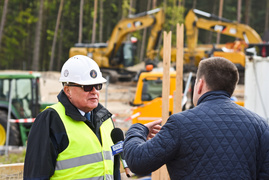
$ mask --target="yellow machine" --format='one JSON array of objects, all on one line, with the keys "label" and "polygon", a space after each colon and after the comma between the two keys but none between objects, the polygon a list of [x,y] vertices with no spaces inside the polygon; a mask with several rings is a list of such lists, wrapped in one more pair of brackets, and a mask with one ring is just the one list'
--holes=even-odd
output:
[{"label": "yellow machine", "polygon": [[80,43],[75,44],[75,47],[70,48],[69,57],[80,54],[86,55],[94,59],[97,63],[101,69],[104,74],[107,74],[116,81],[120,78],[124,78],[133,77],[136,72],[130,72],[124,68],[135,65],[133,42],[124,42],[126,37],[129,33],[143,29],[152,26],[150,36],[148,42],[146,56],[150,59],[156,56],[156,52],[155,48],[162,31],[164,20],[164,13],[163,9],[156,9],[134,15],[129,18],[123,19],[115,26],[109,39],[107,43],[96,43],[92,44]]},{"label": "yellow machine", "polygon": [[[256,31],[247,25],[236,22],[207,13],[196,9],[191,9],[188,13],[185,18],[185,24],[187,40],[187,47],[185,50],[185,55],[184,57],[185,63],[193,63],[197,66],[201,59],[211,56],[219,56],[227,58],[233,62],[237,65],[244,67],[245,65],[245,55],[244,50],[249,44],[262,43],[262,40]],[[211,45],[197,45],[198,35],[198,29],[202,29],[215,32],[234,37],[240,40],[233,43],[216,45],[213,49]],[[198,18],[196,15],[204,16],[205,18]],[[206,18],[211,18],[216,20],[206,19]]]},{"label": "yellow machine", "polygon": [[[132,119],[132,123],[140,123],[144,124],[161,118],[162,116],[162,81],[163,73],[161,72],[144,72],[140,74],[139,79],[137,83],[137,87],[135,97],[133,102],[132,103],[133,106],[137,106],[133,111],[134,118]],[[170,93],[168,94],[172,95],[176,88],[176,73],[175,71],[170,73]],[[169,114],[172,114],[173,106],[173,100],[172,96],[169,100]]]},{"label": "yellow machine", "polygon": [[[144,124],[152,121],[160,119],[162,116],[162,86],[163,72],[156,72],[153,71],[149,72],[143,72],[140,76],[137,85],[135,97],[131,105],[136,106],[133,110],[132,115],[132,123],[140,123]],[[169,115],[173,114],[174,99],[173,98],[174,91],[176,90],[176,72],[171,70],[170,75],[169,108]],[[182,102],[187,101],[187,92],[191,89],[192,92],[194,88],[189,88],[194,85],[194,76],[190,73],[187,81],[183,83],[184,93],[182,97]],[[244,102],[236,102],[238,105],[244,106]],[[191,106],[187,108],[193,107],[193,104],[188,104]],[[178,106],[183,106],[179,104]]]}]

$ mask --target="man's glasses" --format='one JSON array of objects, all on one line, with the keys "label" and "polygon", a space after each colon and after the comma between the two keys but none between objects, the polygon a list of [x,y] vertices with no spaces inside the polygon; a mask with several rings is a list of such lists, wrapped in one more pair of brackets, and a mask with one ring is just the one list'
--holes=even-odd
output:
[{"label": "man's glasses", "polygon": [[84,89],[85,92],[89,92],[93,90],[93,86],[96,90],[101,90],[102,88],[102,84],[88,85],[81,85],[71,84],[67,84],[67,86],[82,87],[80,88]]}]

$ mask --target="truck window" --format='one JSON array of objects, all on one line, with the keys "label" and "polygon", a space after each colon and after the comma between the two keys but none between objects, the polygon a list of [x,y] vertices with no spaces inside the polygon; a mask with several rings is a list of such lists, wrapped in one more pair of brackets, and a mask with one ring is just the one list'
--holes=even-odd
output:
[{"label": "truck window", "polygon": [[142,94],[141,99],[142,97],[142,101],[149,101],[158,97],[162,97],[162,81],[161,79],[153,80],[148,80],[144,79],[143,85]]}]

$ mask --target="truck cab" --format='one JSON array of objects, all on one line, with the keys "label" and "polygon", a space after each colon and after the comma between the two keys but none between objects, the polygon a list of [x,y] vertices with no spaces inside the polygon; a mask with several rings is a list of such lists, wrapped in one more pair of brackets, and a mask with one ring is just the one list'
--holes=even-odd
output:
[{"label": "truck cab", "polygon": [[[135,107],[133,111],[133,115],[136,117],[132,119],[132,123],[140,123],[145,124],[152,121],[160,119],[162,116],[162,85],[163,73],[161,72],[144,72],[140,74],[139,79],[137,83],[137,87],[135,96],[134,100],[131,105],[135,106]],[[170,72],[170,84],[169,109],[169,113],[171,116],[173,109],[173,94],[176,88],[176,73],[177,72],[174,71]]]},{"label": "truck cab", "polygon": [[[142,72],[139,77],[136,90],[135,96],[133,102],[130,104],[134,107],[131,118],[132,120],[132,124],[138,123],[145,124],[162,118],[162,86],[163,72],[156,72],[152,71],[150,72]],[[176,106],[181,106],[182,110],[189,109],[194,107],[192,100],[193,92],[195,81],[195,76],[189,74],[188,80],[183,79],[183,87],[184,93],[182,97],[182,104],[176,104]],[[174,93],[176,89],[176,71],[170,71],[170,83],[169,92],[169,115],[173,115],[174,97]],[[234,100],[236,104],[244,106],[244,102]],[[187,100],[187,92],[191,93],[190,94]],[[187,107],[185,103],[187,101]]]}]

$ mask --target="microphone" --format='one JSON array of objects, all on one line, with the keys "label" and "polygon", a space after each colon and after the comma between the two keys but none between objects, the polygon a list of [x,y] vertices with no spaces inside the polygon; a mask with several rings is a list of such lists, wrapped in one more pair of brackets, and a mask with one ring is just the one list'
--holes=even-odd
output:
[{"label": "microphone", "polygon": [[127,176],[127,177],[131,177],[130,173],[130,169],[129,169],[127,164],[124,158],[124,156],[122,152],[123,150],[123,144],[124,138],[123,131],[119,128],[114,128],[111,132],[111,136],[112,140],[115,145],[114,145],[111,147],[113,155],[119,154],[120,157]]}]

